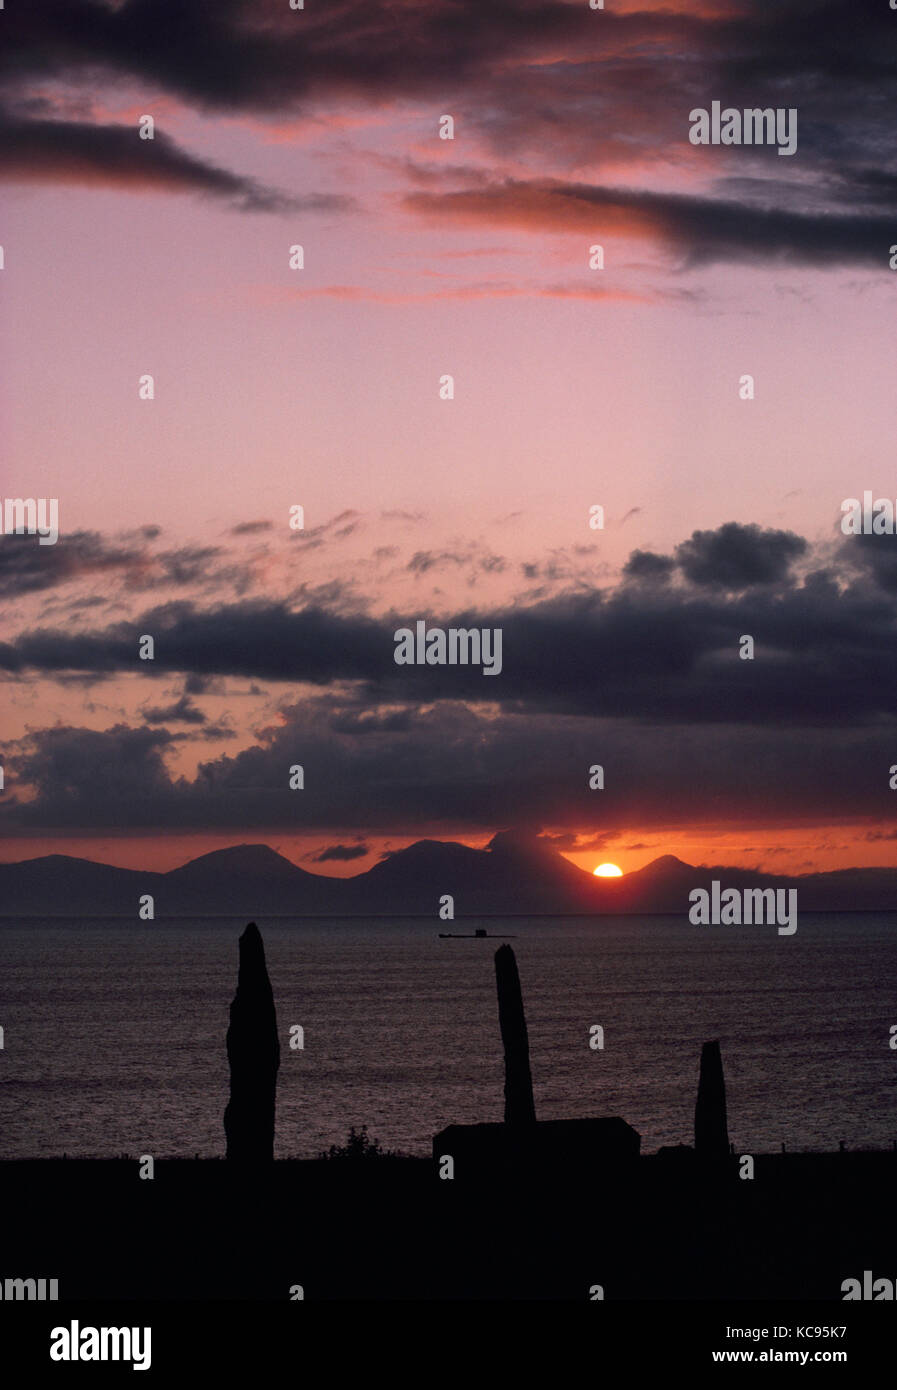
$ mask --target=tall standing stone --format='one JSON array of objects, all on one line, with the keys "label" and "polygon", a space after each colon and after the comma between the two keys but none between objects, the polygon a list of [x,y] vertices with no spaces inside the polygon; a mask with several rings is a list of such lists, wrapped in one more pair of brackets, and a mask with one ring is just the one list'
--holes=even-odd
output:
[{"label": "tall standing stone", "polygon": [[713,1158],[726,1156],[729,1152],[725,1087],[719,1041],[710,1041],[703,1044],[701,1056],[699,1085],[695,1113],[695,1151],[701,1156]]},{"label": "tall standing stone", "polygon": [[511,946],[503,945],[495,952],[495,965],[500,1025],[505,1057],[505,1124],[517,1126],[536,1123],[529,1055],[528,1037],[516,958]]},{"label": "tall standing stone", "polygon": [[230,1099],[224,1115],[228,1160],[245,1164],[270,1163],[273,1159],[276,1084],[280,1055],[274,1000],[266,966],[263,942],[256,924],[250,922],[239,940],[239,970],[236,994],[230,1008],[230,1022],[227,1034],[227,1051],[230,1068]]}]

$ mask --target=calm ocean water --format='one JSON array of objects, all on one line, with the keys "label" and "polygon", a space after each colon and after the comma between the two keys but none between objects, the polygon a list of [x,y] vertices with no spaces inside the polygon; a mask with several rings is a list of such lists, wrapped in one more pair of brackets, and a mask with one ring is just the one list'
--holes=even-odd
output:
[{"label": "calm ocean water", "polygon": [[[890,1025],[897,1022],[897,921],[893,914],[848,916],[806,915],[792,938],[778,937],[774,927],[691,927],[679,918],[462,921],[453,929],[513,933],[526,1005],[537,1110],[540,1119],[619,1114],[641,1132],[643,1152],[691,1140],[700,1043],[720,1038],[727,1081],[730,1136],[740,1151],[848,1146],[889,1146],[897,1136],[897,1053],[888,1047]],[[0,923],[0,1019],[6,1038],[0,1057],[0,1157],[223,1154],[228,1077],[225,1038],[244,918],[142,924],[74,919]],[[277,1154],[312,1157],[362,1123],[385,1148],[425,1155],[433,1133],[448,1123],[500,1120],[503,1113],[503,1075],[492,958],[497,941],[439,940],[434,920],[310,922],[260,919],[278,1014],[282,1053],[278,1091]],[[289,1025],[305,1028],[305,1051],[288,1049]],[[589,1027],[604,1026],[605,1050],[589,1049]]]}]

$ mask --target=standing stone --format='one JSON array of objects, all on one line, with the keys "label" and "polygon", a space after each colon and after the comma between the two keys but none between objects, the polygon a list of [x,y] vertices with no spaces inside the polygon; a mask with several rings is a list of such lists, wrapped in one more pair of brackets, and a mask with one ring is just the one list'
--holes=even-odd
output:
[{"label": "standing stone", "polygon": [[505,1124],[510,1125],[523,1125],[536,1123],[529,1055],[528,1037],[516,958],[510,946],[504,945],[495,952],[495,964],[500,1026],[504,1049],[505,1063]]},{"label": "standing stone", "polygon": [[695,1113],[695,1151],[701,1156],[713,1158],[726,1156],[729,1152],[725,1086],[719,1041],[710,1041],[703,1044],[701,1056],[699,1085]]},{"label": "standing stone", "polygon": [[228,1160],[245,1164],[270,1163],[273,1159],[276,1084],[280,1055],[274,999],[266,967],[262,938],[255,923],[250,923],[240,938],[238,980],[236,994],[230,1008],[230,1022],[227,1034],[227,1050],[230,1067],[230,1099],[224,1115]]}]

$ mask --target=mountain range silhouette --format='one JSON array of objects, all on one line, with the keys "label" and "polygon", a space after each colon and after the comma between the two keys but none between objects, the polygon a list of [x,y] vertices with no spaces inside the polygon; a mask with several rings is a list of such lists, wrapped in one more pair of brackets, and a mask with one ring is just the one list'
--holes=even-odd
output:
[{"label": "mountain range silhouette", "polygon": [[690,891],[719,880],[725,888],[797,888],[799,911],[893,911],[897,905],[897,868],[858,868],[786,877],[730,866],[693,866],[667,854],[618,879],[599,879],[575,866],[533,834],[502,830],[481,850],[455,842],[421,840],[393,853],[358,875],[341,879],[308,872],[264,844],[239,845],[207,853],[165,873],[124,869],[64,855],[53,855],[0,865],[0,916],[137,916],[140,896],[153,895],[156,918],[187,915],[384,916],[437,915],[441,896],[451,894],[457,918],[485,915],[533,915],[675,913],[687,920]]}]

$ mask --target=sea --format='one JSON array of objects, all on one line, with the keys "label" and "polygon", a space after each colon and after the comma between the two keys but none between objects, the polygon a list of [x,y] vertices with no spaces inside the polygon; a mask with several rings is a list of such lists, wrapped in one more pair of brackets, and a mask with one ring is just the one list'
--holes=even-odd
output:
[{"label": "sea", "polygon": [[[314,1158],[363,1126],[383,1151],[426,1156],[434,1134],[447,1125],[503,1119],[503,1064],[492,957],[500,940],[439,939],[438,931],[472,932],[479,927],[510,941],[516,953],[526,1011],[537,1117],[547,1119],[620,1115],[640,1133],[643,1153],[691,1141],[702,1042],[720,1040],[727,1092],[729,1133],[738,1153],[865,1148],[890,1148],[897,1140],[897,1054],[890,1042],[897,1020],[897,914],[801,914],[794,936],[779,936],[774,926],[693,927],[680,917],[425,919],[259,919],[275,1001],[282,1052],[277,1093],[276,1156]],[[229,1076],[225,1040],[245,917],[142,922],[55,917],[0,921],[0,1158],[222,1155]],[[292,1026],[301,1025],[303,1048],[290,1048]]]}]

